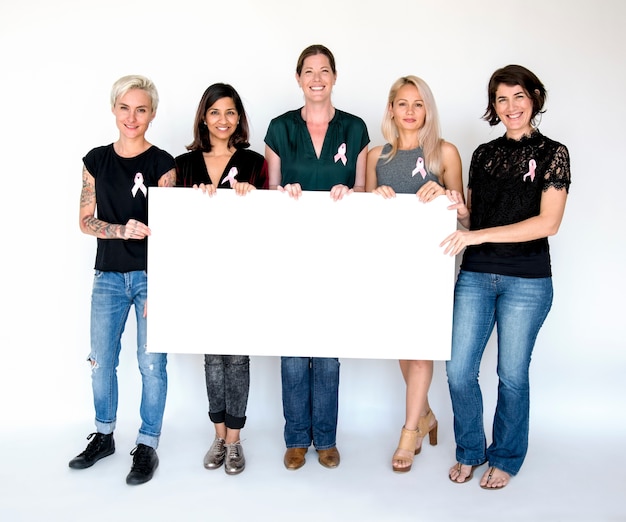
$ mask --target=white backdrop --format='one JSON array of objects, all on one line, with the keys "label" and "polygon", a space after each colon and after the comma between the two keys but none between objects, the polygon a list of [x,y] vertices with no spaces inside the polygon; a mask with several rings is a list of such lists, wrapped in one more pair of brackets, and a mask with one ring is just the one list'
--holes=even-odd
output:
[{"label": "white backdrop", "polygon": [[[460,149],[465,173],[475,146],[504,132],[480,120],[486,104],[486,84],[494,68],[517,62],[535,71],[549,90],[547,110],[540,127],[545,134],[566,144],[571,152],[573,181],[563,224],[552,244],[555,294],[554,307],[538,338],[532,372],[533,420],[549,425],[593,426],[624,439],[624,294],[623,161],[626,71],[624,67],[626,3],[620,1],[529,0],[522,4],[492,0],[427,2],[419,0],[398,0],[392,3],[366,0],[303,2],[241,0],[235,4],[181,0],[167,4],[144,0],[79,1],[5,0],[0,6],[2,128],[0,141],[4,183],[0,193],[0,212],[4,238],[1,257],[2,289],[0,392],[3,430],[78,423],[87,434],[93,425],[87,355],[89,348],[89,307],[95,239],[81,234],[78,227],[81,159],[90,148],[117,139],[108,99],[111,83],[123,74],[142,73],[156,80],[162,102],[147,138],[176,156],[190,140],[194,111],[204,89],[216,80],[232,83],[240,92],[250,116],[253,149],[261,152],[269,119],[303,102],[293,75],[299,52],[310,43],[324,43],[335,52],[339,74],[333,97],[335,105],[365,119],[374,145],[382,142],[379,127],[389,86],[399,75],[416,74],[429,82],[440,108],[444,136]],[[395,361],[345,360],[342,367],[340,428],[369,429],[387,419],[400,427],[403,414],[403,386]],[[200,355],[170,356],[170,385],[165,426],[206,421],[206,404]],[[248,426],[282,425],[278,363],[275,357],[254,357]],[[125,334],[121,368],[120,429],[137,429],[138,375],[134,360],[132,319]],[[451,416],[443,365],[437,362],[431,397],[436,414],[444,418]],[[483,363],[487,412],[495,401],[494,352],[492,344]],[[350,327],[363,330],[375,317],[375,311]],[[215,252],[212,264],[220,263],[220,252]]]}]

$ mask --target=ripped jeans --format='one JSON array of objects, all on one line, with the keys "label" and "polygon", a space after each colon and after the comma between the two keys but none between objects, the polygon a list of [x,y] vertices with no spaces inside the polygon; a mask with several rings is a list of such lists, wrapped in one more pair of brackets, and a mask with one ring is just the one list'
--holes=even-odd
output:
[{"label": "ripped jeans", "polygon": [[142,379],[142,395],[140,408],[141,424],[136,442],[157,448],[161,430],[167,390],[167,376],[166,371],[167,355],[162,353],[146,353],[147,322],[143,315],[147,297],[147,276],[145,271],[119,272],[106,272],[95,270],[91,306],[91,350],[88,360],[91,364],[92,374],[92,385],[96,417],[95,422],[98,432],[105,434],[112,433],[115,429],[118,399],[117,369],[121,347],[121,339],[131,307],[134,304],[137,326],[137,360]]}]

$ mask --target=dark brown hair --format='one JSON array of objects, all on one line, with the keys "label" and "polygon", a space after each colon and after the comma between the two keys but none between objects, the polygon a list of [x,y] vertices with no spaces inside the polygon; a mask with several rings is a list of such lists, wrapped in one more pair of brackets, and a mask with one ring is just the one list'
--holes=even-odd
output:
[{"label": "dark brown hair", "polygon": [[235,131],[229,139],[229,146],[234,148],[241,149],[249,147],[249,128],[247,118],[242,101],[238,93],[231,85],[223,83],[215,83],[207,88],[203,94],[197,109],[193,129],[194,140],[191,144],[186,146],[188,151],[199,150],[206,152],[211,151],[210,135],[205,120],[206,113],[209,108],[220,99],[225,98],[232,98],[239,116],[239,122]]},{"label": "dark brown hair", "polygon": [[488,86],[488,104],[485,112],[482,118],[488,122],[491,127],[497,125],[500,121],[495,109],[495,102],[496,92],[500,84],[504,84],[510,86],[520,85],[533,103],[533,108],[531,122],[539,114],[546,112],[543,108],[547,97],[547,92],[544,86],[537,76],[525,67],[518,65],[508,65],[495,71],[490,78]]},{"label": "dark brown hair", "polygon": [[315,44],[308,47],[302,51],[298,59],[296,68],[296,72],[299,77],[302,71],[304,61],[307,57],[322,54],[328,58],[332,72],[336,74],[335,58],[332,53],[328,48],[323,45],[319,44]]}]

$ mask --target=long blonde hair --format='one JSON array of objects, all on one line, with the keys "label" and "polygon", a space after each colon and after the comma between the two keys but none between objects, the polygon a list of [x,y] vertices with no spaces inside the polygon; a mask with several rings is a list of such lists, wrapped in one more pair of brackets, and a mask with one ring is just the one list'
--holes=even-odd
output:
[{"label": "long blonde hair", "polygon": [[438,112],[432,91],[424,80],[414,75],[409,75],[400,78],[394,82],[389,92],[388,101],[383,118],[381,129],[384,139],[391,144],[390,152],[380,157],[390,161],[398,151],[398,130],[389,108],[393,106],[398,90],[408,84],[414,85],[419,92],[424,103],[426,116],[424,124],[418,133],[419,145],[423,148],[426,169],[439,177],[441,169],[441,146],[442,142]]}]

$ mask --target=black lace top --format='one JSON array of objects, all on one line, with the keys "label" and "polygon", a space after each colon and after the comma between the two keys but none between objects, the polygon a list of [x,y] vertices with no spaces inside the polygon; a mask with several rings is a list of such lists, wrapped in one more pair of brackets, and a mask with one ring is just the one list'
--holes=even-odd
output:
[{"label": "black lace top", "polygon": [[[471,205],[470,230],[476,230],[516,223],[539,214],[542,193],[551,187],[568,191],[570,183],[569,153],[565,146],[544,136],[538,130],[516,141],[504,136],[478,147],[473,154],[470,167],[468,187],[471,191]],[[488,243],[467,247],[461,268],[468,271],[493,273],[521,277],[550,277],[551,272],[548,239],[543,238],[532,241],[513,243]]]}]

